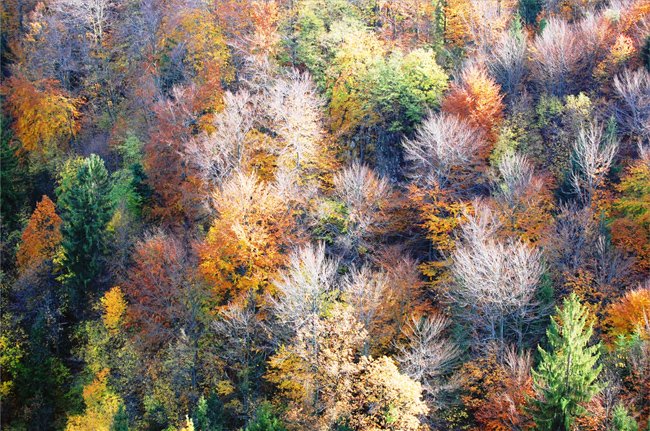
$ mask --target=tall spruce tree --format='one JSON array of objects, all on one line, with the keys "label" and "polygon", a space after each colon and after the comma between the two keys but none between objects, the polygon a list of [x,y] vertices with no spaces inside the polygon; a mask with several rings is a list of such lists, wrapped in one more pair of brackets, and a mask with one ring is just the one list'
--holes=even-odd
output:
[{"label": "tall spruce tree", "polygon": [[63,240],[62,245],[63,252],[60,262],[62,270],[61,279],[67,288],[72,308],[79,306],[88,293],[89,285],[101,271],[101,259],[105,249],[105,229],[112,216],[112,205],[110,199],[110,185],[108,173],[101,158],[94,154],[85,159],[71,162],[63,169],[57,190],[58,198],[58,205],[61,210]]},{"label": "tall spruce tree", "polygon": [[576,418],[587,414],[585,406],[602,388],[597,381],[602,365],[596,365],[599,358],[600,343],[589,347],[589,341],[593,332],[588,309],[581,304],[574,293],[564,301],[562,309],[556,309],[557,313],[553,318],[547,332],[548,341],[551,348],[548,352],[538,346],[541,360],[537,368],[532,371],[534,384],[537,396],[532,405],[533,416],[539,431],[569,431]]}]

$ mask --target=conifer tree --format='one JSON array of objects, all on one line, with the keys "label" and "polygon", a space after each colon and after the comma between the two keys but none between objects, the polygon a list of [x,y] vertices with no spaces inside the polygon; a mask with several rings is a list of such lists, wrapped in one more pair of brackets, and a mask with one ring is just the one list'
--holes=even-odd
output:
[{"label": "conifer tree", "polygon": [[532,412],[539,431],[570,431],[576,418],[588,414],[585,406],[602,388],[597,381],[602,365],[596,365],[599,358],[600,344],[589,346],[589,341],[593,332],[588,309],[581,304],[574,293],[564,301],[562,307],[552,319],[547,334],[550,350],[546,352],[543,348],[538,347],[541,358],[539,365],[532,373],[537,397],[532,402]]},{"label": "conifer tree", "polygon": [[90,284],[101,271],[101,258],[105,248],[104,239],[104,232],[107,224],[111,218],[110,184],[107,171],[101,158],[94,154],[80,162],[77,168],[64,169],[57,192],[58,196],[58,204],[61,210],[63,240],[62,245],[63,252],[60,262],[62,273],[61,279],[68,288],[72,305],[85,295]]}]

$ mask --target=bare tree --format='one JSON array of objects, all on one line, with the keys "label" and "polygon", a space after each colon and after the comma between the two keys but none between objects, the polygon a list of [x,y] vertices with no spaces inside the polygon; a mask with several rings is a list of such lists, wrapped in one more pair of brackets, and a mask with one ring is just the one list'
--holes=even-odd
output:
[{"label": "bare tree", "polygon": [[429,115],[417,129],[414,139],[405,139],[402,144],[405,151],[405,159],[411,162],[413,169],[411,173],[412,179],[430,187],[435,185],[446,186],[451,180],[452,171],[466,169],[476,162],[477,154],[484,146],[485,142],[480,133],[465,121],[453,115],[441,114]]},{"label": "bare tree", "polygon": [[521,347],[527,334],[531,331],[530,325],[540,317],[543,308],[536,298],[537,287],[544,270],[540,251],[520,241],[509,240],[505,242],[493,239],[494,223],[476,219],[486,218],[495,220],[490,210],[477,203],[478,216],[468,216],[470,221],[463,228],[463,241],[453,254],[453,262],[452,271],[455,281],[449,288],[447,295],[462,317],[471,324],[473,334],[479,345],[494,340],[503,349],[508,341],[512,340]]},{"label": "bare tree", "polygon": [[324,103],[310,77],[307,73],[300,73],[295,71],[287,77],[278,78],[274,85],[270,88],[267,98],[268,115],[271,121],[270,126],[284,142],[284,146],[279,155],[285,163],[294,165],[299,171],[303,164],[312,162],[318,154],[318,146],[322,133],[322,107]]},{"label": "bare tree", "polygon": [[236,93],[226,92],[224,96],[224,110],[215,114],[213,121],[214,133],[204,134],[189,141],[182,149],[185,160],[195,165],[197,171],[205,182],[213,186],[219,186],[236,171],[240,169],[249,155],[245,146],[246,137],[252,128],[254,121],[254,109],[255,99],[247,90],[240,90]]},{"label": "bare tree", "polygon": [[526,62],[528,38],[525,32],[512,30],[504,33],[492,53],[488,58],[487,65],[492,75],[503,90],[510,97],[515,95],[526,73]]},{"label": "bare tree", "polygon": [[642,68],[637,69],[639,70],[633,71],[627,70],[614,78],[614,88],[619,98],[619,102],[616,107],[616,114],[619,124],[623,126],[623,130],[627,133],[638,137],[640,148],[650,145],[650,74]]},{"label": "bare tree", "polygon": [[569,92],[573,84],[574,74],[581,57],[581,49],[572,26],[557,18],[551,18],[540,35],[534,41],[532,51],[533,67],[535,71],[535,78],[541,87],[553,95],[561,96]]},{"label": "bare tree", "polygon": [[380,231],[382,226],[387,220],[385,212],[390,192],[390,186],[386,180],[377,176],[372,169],[355,161],[347,168],[341,172],[336,174],[334,178],[334,195],[345,204],[348,214],[349,222],[346,235],[339,239],[344,249],[350,251],[356,251],[361,246],[370,247],[369,236],[374,232]]},{"label": "bare tree", "polygon": [[51,4],[54,10],[62,13],[71,19],[80,23],[85,26],[87,33],[91,35],[94,44],[97,46],[101,44],[110,21],[110,11],[114,4],[109,0],[57,0]]},{"label": "bare tree", "polygon": [[262,365],[268,353],[267,329],[259,315],[255,310],[254,300],[245,301],[232,303],[220,312],[219,319],[212,323],[212,329],[223,343],[223,347],[219,351],[219,356],[225,363],[227,376],[233,381],[238,382],[238,388],[240,388],[243,405],[243,413],[247,416],[251,415],[255,407],[255,384],[261,376]]},{"label": "bare tree", "polygon": [[584,204],[590,203],[594,193],[601,184],[606,176],[618,150],[619,142],[613,134],[608,134],[604,136],[604,127],[594,121],[581,129],[574,144],[573,170],[571,174],[571,180],[574,190]]},{"label": "bare tree", "polygon": [[[388,278],[385,273],[380,271],[376,272],[372,270],[369,266],[365,265],[360,268],[356,268],[344,279],[342,291],[345,294],[346,302],[352,305],[353,313],[356,318],[364,327],[368,333],[372,335],[374,327],[378,324],[376,319],[382,306],[387,300],[386,295],[389,294],[388,287]],[[370,353],[370,340],[366,340],[362,354],[367,355]]]},{"label": "bare tree", "polygon": [[326,257],[323,243],[316,246],[310,245],[300,248],[291,255],[287,269],[280,274],[275,286],[277,290],[277,298],[272,298],[271,302],[274,314],[280,323],[288,329],[291,334],[295,334],[304,327],[310,325],[315,327],[319,318],[324,311],[327,303],[327,296],[335,290],[335,285],[338,263]]},{"label": "bare tree", "polygon": [[422,384],[427,402],[431,408],[437,409],[443,406],[443,393],[450,390],[455,386],[448,377],[460,355],[460,349],[444,335],[449,325],[448,319],[442,315],[436,314],[424,318],[412,316],[411,320],[403,329],[403,334],[406,338],[406,342],[397,346],[398,352],[396,359],[403,371],[409,376]]},{"label": "bare tree", "polygon": [[499,180],[496,186],[496,195],[510,206],[515,206],[516,204],[534,182],[534,173],[533,166],[525,156],[512,152],[507,152],[499,161],[497,165]]}]

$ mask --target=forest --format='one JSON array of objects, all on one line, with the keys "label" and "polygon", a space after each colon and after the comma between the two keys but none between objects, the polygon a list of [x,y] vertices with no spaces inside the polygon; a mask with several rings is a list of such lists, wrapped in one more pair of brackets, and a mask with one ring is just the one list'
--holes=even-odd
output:
[{"label": "forest", "polygon": [[0,210],[0,426],[3,430],[122,431],[650,431],[650,0],[2,0],[0,29]]}]

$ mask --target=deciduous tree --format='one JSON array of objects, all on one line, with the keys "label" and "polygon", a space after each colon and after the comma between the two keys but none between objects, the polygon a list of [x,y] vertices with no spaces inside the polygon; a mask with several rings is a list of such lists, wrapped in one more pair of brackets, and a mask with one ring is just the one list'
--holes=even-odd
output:
[{"label": "deciduous tree", "polygon": [[61,228],[62,220],[56,213],[55,204],[45,194],[37,205],[22,235],[22,242],[16,256],[18,268],[23,271],[29,268],[36,268],[45,261],[53,258],[62,240]]}]

